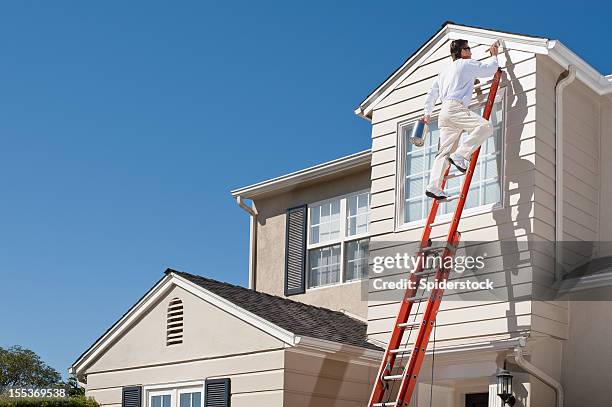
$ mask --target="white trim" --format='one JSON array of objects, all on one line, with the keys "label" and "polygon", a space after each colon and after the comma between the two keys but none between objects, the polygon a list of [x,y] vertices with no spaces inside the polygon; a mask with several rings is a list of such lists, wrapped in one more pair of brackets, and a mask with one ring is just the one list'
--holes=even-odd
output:
[{"label": "white trim", "polygon": [[[394,206],[394,232],[408,231],[424,227],[427,220],[427,216],[421,219],[404,223],[405,209],[405,168],[406,144],[403,139],[402,128],[415,122],[418,118],[413,118],[398,123],[397,128],[397,143],[396,170],[396,190]],[[498,179],[500,187],[500,197],[498,202],[490,203],[467,209],[464,208],[463,217],[473,216],[488,212],[504,209],[506,195],[504,186],[505,184],[505,151],[507,122],[507,97],[506,87],[501,87],[495,97],[494,103],[502,102],[502,120],[499,152],[501,164]],[[436,215],[436,223],[450,221],[452,220],[453,212],[443,214]],[[486,101],[481,102],[474,99],[468,109],[472,109],[486,106]],[[439,115],[439,109],[434,116],[432,113],[432,117]],[[425,174],[431,171],[429,170],[422,173]]]},{"label": "white trim", "polygon": [[339,353],[339,352],[359,357],[373,362],[379,364],[383,354],[383,350],[378,351],[378,350],[369,349],[356,346],[329,341],[321,339],[303,336],[300,339],[297,349],[320,351],[328,353]]},{"label": "white trim", "polygon": [[337,173],[368,165],[371,163],[371,150],[370,149],[347,156],[343,157],[271,179],[230,191],[234,198],[240,195],[244,198],[249,199],[273,192],[279,192],[290,188],[305,182],[314,180]]},{"label": "white trim", "polygon": [[200,393],[200,407],[204,407],[205,380],[198,381],[176,382],[143,386],[144,399],[143,406],[146,407],[151,407],[151,396],[170,395],[171,399],[170,407],[180,407],[180,395],[187,393]]},{"label": "white trim", "polygon": [[[347,231],[348,224],[347,219],[348,214],[347,201],[349,198],[364,194],[368,194],[368,218],[371,213],[371,199],[370,188],[357,191],[341,195],[307,204],[307,216],[306,225],[307,229],[306,238],[306,287],[307,291],[326,287],[330,287],[362,281],[366,276],[356,279],[346,281],[346,243],[370,238],[370,226],[368,221],[368,231],[364,233],[348,236]],[[340,258],[339,281],[334,283],[309,287],[310,277],[309,253],[312,250],[328,247],[336,246],[340,245]],[[310,243],[311,234],[311,212],[314,207],[329,204],[335,201],[339,201],[340,207],[340,233],[338,238],[322,242],[314,243]]]},{"label": "white trim", "polygon": [[78,365],[86,366],[102,352],[111,343],[126,330],[160,298],[168,292],[172,287],[172,276],[167,275],[144,297],[116,323],[114,327],[106,333],[89,348],[71,367],[71,373],[77,373],[82,368]]},{"label": "white trim", "polygon": [[593,90],[600,95],[612,93],[612,75],[604,76],[585,61],[558,41],[545,38],[536,38],[522,35],[453,24],[448,24],[443,27],[428,41],[417,50],[414,55],[410,58],[387,79],[380,85],[356,108],[354,113],[370,121],[373,108],[395,89],[395,84],[400,83],[414,72],[418,67],[420,62],[430,56],[437,48],[435,44],[446,40],[460,38],[488,46],[497,40],[502,40],[506,49],[514,49],[544,55],[548,55],[565,69],[571,64],[576,65],[578,72],[577,77]]},{"label": "white trim", "polygon": [[576,66],[576,77],[599,95],[605,95],[612,92],[612,80],[608,77],[603,75],[559,41],[557,40],[551,40],[548,44],[548,48],[550,57],[565,69],[569,69],[570,64]]}]

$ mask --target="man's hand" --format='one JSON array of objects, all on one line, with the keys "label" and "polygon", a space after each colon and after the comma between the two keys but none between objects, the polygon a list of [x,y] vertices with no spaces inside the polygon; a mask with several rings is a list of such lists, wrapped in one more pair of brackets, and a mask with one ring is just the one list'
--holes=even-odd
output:
[{"label": "man's hand", "polygon": [[421,117],[421,119],[424,123],[429,124],[430,117],[429,115],[425,115]]},{"label": "man's hand", "polygon": [[497,56],[498,54],[498,47],[499,45],[497,41],[495,41],[491,46],[489,49],[489,53],[490,52],[492,56]]}]

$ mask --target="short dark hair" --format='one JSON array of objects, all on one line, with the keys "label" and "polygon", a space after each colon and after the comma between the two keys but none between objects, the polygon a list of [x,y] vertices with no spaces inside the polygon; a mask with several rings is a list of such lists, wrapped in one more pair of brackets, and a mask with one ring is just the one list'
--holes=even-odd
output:
[{"label": "short dark hair", "polygon": [[453,60],[456,60],[461,58],[461,50],[468,45],[468,40],[458,39],[457,40],[453,40],[450,45],[450,52]]}]

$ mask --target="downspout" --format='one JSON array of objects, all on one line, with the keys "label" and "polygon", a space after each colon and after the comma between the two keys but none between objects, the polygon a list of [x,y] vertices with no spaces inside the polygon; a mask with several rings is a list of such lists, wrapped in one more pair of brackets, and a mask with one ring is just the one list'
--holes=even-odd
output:
[{"label": "downspout", "polygon": [[523,347],[525,346],[525,342],[523,339],[515,349],[514,358],[517,364],[517,365],[549,386],[556,392],[556,407],[563,407],[564,399],[564,390],[560,382],[559,382],[549,375],[538,368],[523,357]]},{"label": "downspout", "polygon": [[561,274],[562,256],[560,244],[563,239],[563,170],[564,166],[563,139],[563,93],[565,88],[573,82],[576,77],[576,67],[569,64],[566,76],[558,81],[555,88],[555,196],[555,281],[561,281]]},{"label": "downspout", "polygon": [[239,206],[247,212],[250,216],[250,226],[249,249],[249,279],[248,288],[256,291],[256,250],[257,228],[257,217],[258,213],[254,202],[249,206],[243,202],[242,196],[236,195],[236,200]]}]

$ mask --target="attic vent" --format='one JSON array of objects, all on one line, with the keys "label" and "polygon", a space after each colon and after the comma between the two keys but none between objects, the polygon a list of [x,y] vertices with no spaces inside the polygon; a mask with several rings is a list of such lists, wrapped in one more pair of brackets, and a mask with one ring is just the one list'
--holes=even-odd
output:
[{"label": "attic vent", "polygon": [[179,344],[183,343],[183,306],[182,302],[179,298],[175,298],[170,301],[168,308],[167,317],[167,337],[166,344],[167,346]]}]

